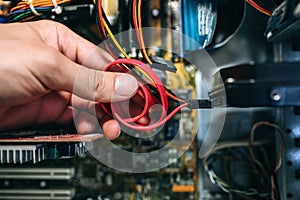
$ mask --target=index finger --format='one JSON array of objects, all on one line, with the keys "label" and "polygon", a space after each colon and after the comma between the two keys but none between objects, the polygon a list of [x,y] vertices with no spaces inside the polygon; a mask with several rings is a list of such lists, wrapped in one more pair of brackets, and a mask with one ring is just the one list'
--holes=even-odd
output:
[{"label": "index finger", "polygon": [[109,63],[113,61],[112,57],[109,53],[83,38],[78,35],[65,26],[59,23],[51,21],[45,20],[34,22],[30,25],[37,30],[41,36],[41,37],[45,43],[54,48],[55,48],[71,60],[79,64],[84,65],[87,67],[95,69],[102,69]]}]

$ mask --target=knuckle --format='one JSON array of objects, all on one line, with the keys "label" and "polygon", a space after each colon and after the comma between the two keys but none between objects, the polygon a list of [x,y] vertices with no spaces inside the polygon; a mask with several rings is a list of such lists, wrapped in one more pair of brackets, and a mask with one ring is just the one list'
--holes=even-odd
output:
[{"label": "knuckle", "polygon": [[56,28],[61,27],[63,26],[64,27],[64,25],[62,25],[62,24],[52,20],[45,19],[43,20],[37,21],[43,26],[54,27],[58,27]]},{"label": "knuckle", "polygon": [[96,100],[100,100],[102,96],[102,95],[105,91],[106,86],[106,82],[105,77],[103,72],[99,73],[99,74],[96,87],[96,95],[95,93]]},{"label": "knuckle", "polygon": [[41,74],[42,80],[41,81],[50,86],[51,85],[55,85],[56,80],[58,76],[60,73],[60,69],[59,65],[60,65],[59,61],[60,61],[57,51],[49,47],[41,47],[38,55],[37,55],[35,59],[36,61],[36,66]]},{"label": "knuckle", "polygon": [[109,79],[104,72],[100,72],[99,70],[99,75],[98,77],[96,90],[95,99],[99,101],[107,101],[111,100],[109,99],[112,95],[113,91],[113,88],[111,88],[111,85],[113,85],[113,79]]}]

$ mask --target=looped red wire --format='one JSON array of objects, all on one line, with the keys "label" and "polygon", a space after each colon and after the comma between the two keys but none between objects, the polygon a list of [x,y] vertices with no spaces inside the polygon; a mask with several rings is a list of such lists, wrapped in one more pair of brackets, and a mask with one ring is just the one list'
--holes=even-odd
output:
[{"label": "looped red wire", "polygon": [[[136,68],[143,70],[152,80],[154,85],[158,92],[159,96],[159,100],[153,95],[148,87],[144,83],[140,81],[138,82],[139,88],[136,94],[137,95],[144,100],[144,107],[141,113],[131,118],[130,113],[125,111],[123,105],[122,107],[122,102],[114,102],[107,104],[99,103],[104,112],[111,117],[113,117],[125,126],[134,130],[145,131],[150,131],[161,126],[165,123],[179,111],[179,110],[188,105],[187,103],[182,104],[176,108],[167,116],[168,106],[168,100],[167,93],[161,81],[157,75],[144,63],[138,60],[132,59],[119,59],[112,62],[107,66],[105,67],[104,71],[110,71],[112,70],[116,72],[126,73],[130,73],[130,70],[123,65],[131,65]],[[144,125],[137,122],[139,120],[147,115],[151,106],[159,102],[161,106],[161,111],[159,119],[154,122],[152,122],[148,125]],[[117,70],[114,66],[118,66]],[[127,107],[129,105],[127,101]]]}]

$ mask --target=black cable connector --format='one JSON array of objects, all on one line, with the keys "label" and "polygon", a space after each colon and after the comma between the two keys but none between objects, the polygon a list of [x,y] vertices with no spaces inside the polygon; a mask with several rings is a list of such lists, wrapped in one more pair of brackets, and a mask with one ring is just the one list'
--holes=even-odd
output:
[{"label": "black cable connector", "polygon": [[176,73],[177,70],[173,62],[169,61],[166,60],[160,57],[156,56],[149,56],[152,62],[153,62],[151,66],[153,68],[165,71],[168,71]]},{"label": "black cable connector", "polygon": [[188,105],[187,108],[192,109],[208,109],[212,108],[211,101],[209,100],[197,99],[193,99],[188,101]]}]

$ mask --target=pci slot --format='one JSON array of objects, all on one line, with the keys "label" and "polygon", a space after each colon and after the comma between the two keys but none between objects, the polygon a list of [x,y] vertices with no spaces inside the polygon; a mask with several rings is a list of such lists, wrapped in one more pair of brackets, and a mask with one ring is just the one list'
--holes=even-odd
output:
[{"label": "pci slot", "polygon": [[72,189],[0,189],[0,199],[7,200],[29,200],[27,199],[34,200],[71,200],[74,196],[75,191]]},{"label": "pci slot", "polygon": [[75,173],[75,172],[74,168],[0,168],[0,179],[11,179],[20,180],[24,179],[29,180],[70,180],[74,177]]}]

